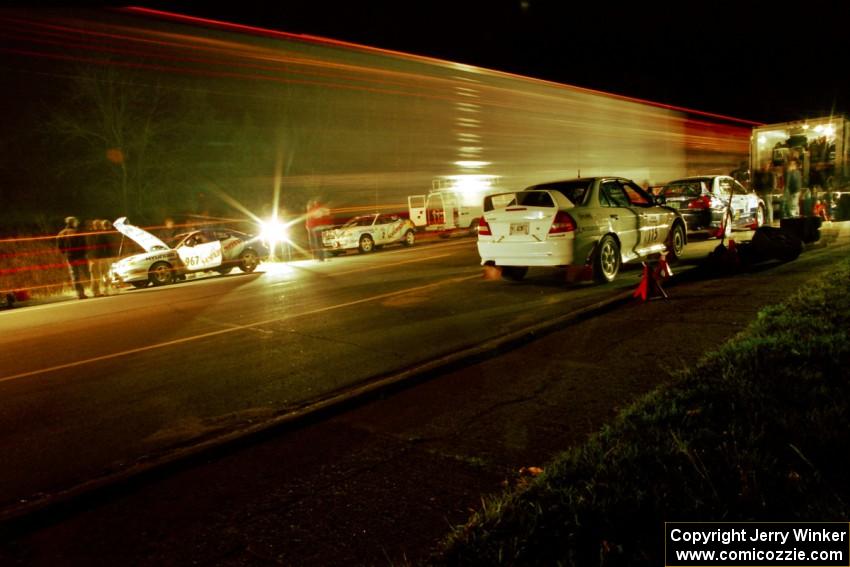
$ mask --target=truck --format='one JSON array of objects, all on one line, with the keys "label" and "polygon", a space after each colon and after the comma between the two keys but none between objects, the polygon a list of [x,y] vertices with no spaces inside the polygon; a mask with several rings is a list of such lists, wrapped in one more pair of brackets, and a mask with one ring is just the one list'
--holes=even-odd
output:
[{"label": "truck", "polygon": [[447,235],[455,231],[467,231],[471,234],[476,230],[479,220],[483,214],[483,200],[487,196],[503,190],[499,185],[499,176],[491,175],[450,175],[434,178],[430,192],[424,195],[412,195],[408,197],[408,204],[410,219],[418,229],[438,232]]},{"label": "truck", "polygon": [[777,210],[782,197],[784,170],[788,160],[797,159],[802,175],[802,187],[811,191],[813,198],[821,198],[830,205],[834,212],[838,210],[842,196],[846,194],[844,208],[850,208],[850,122],[845,116],[828,116],[816,118],[757,126],[753,128],[750,145],[750,160],[749,165],[752,176],[767,167],[773,171],[777,180],[776,192],[773,198],[773,207]]}]

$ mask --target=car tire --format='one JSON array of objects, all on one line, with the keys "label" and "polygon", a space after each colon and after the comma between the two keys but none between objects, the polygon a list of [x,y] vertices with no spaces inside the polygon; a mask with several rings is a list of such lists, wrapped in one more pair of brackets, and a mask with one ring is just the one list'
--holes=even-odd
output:
[{"label": "car tire", "polygon": [[502,277],[509,280],[514,281],[520,281],[524,278],[528,271],[528,267],[520,266],[503,266],[502,269]]},{"label": "car tire", "polygon": [[173,283],[174,279],[174,274],[172,266],[167,262],[161,261],[163,262],[157,262],[152,265],[149,270],[149,281],[154,286],[160,286]]},{"label": "car tire", "polygon": [[686,234],[684,226],[681,223],[677,222],[672,227],[666,246],[668,254],[668,263],[673,263],[679,260],[683,254],[686,241]]},{"label": "car tire", "polygon": [[415,235],[414,231],[409,229],[404,235],[403,244],[408,247],[414,246],[415,241]]},{"label": "car tire", "polygon": [[594,254],[593,265],[593,274],[594,280],[598,283],[607,283],[613,281],[618,274],[621,262],[621,257],[617,241],[610,235],[605,235],[599,242]]},{"label": "car tire", "polygon": [[255,251],[249,248],[242,252],[239,257],[239,267],[242,272],[247,273],[252,273],[260,263],[259,257]]},{"label": "car tire", "polygon": [[149,280],[144,280],[146,281],[133,281],[129,283],[133,286],[133,287],[137,289],[141,289],[145,288],[150,284]]},{"label": "car tire", "polygon": [[360,253],[365,254],[373,251],[375,247],[374,240],[369,234],[365,234],[360,237],[358,248]]},{"label": "car tire", "polygon": [[230,273],[234,267],[231,265],[228,266],[221,266],[217,268],[215,268],[215,271],[221,275],[226,275]]}]

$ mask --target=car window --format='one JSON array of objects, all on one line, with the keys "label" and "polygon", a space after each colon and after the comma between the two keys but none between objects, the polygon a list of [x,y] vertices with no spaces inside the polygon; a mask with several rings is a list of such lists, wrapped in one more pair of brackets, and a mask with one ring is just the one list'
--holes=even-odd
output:
[{"label": "car window", "polygon": [[374,216],[364,216],[356,217],[352,219],[345,223],[344,227],[365,226],[371,226],[374,218]]},{"label": "car window", "polygon": [[718,188],[716,192],[717,196],[721,197],[724,196],[729,196],[732,190],[733,184],[733,178],[720,178],[717,183]]},{"label": "car window", "polygon": [[566,197],[572,203],[576,205],[580,205],[584,203],[588,192],[591,180],[577,180],[553,183],[548,183],[544,185],[538,185],[528,189],[549,190],[557,191]]},{"label": "car window", "polygon": [[748,191],[742,184],[737,181],[733,181],[733,188],[734,194],[739,195],[745,195],[749,193]]},{"label": "car window", "polygon": [[648,207],[654,204],[653,198],[645,191],[634,183],[628,182],[624,182],[622,185],[631,206]]},{"label": "car window", "polygon": [[615,207],[626,207],[630,206],[629,200],[626,195],[620,183],[615,180],[601,182],[600,191],[600,202],[602,206]]},{"label": "car window", "polygon": [[679,181],[673,182],[667,185],[662,189],[661,193],[665,198],[686,197],[699,197],[702,193],[704,182],[697,180],[691,181]]},{"label": "car window", "polygon": [[531,207],[554,207],[555,205],[549,193],[535,190],[522,192],[516,194],[516,205]]}]

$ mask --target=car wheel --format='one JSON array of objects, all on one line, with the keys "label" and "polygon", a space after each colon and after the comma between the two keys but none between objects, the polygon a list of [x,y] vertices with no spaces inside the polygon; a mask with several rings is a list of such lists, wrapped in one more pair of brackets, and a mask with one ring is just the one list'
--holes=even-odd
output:
[{"label": "car wheel", "polygon": [[171,265],[166,262],[156,262],[149,270],[149,281],[155,286],[160,286],[170,284],[174,281],[174,273]]},{"label": "car wheel", "polygon": [[231,265],[227,266],[221,266],[215,269],[215,271],[222,275],[226,275],[230,273],[234,267]]},{"label": "car wheel", "polygon": [[130,282],[133,287],[137,289],[142,289],[148,286],[150,281],[146,280],[144,281],[136,281]]},{"label": "car wheel", "polygon": [[618,273],[620,267],[621,259],[619,247],[615,239],[610,235],[606,235],[600,240],[594,257],[593,270],[594,280],[599,283],[605,283],[613,281]]},{"label": "car wheel", "polygon": [[362,235],[359,241],[359,249],[360,253],[368,253],[374,250],[374,241],[370,235],[366,234],[367,235]]},{"label": "car wheel", "polygon": [[413,230],[408,230],[405,234],[403,242],[404,245],[409,247],[414,245],[415,241],[415,234]]},{"label": "car wheel", "polygon": [[509,280],[514,281],[520,281],[524,278],[528,271],[528,267],[514,266],[506,266],[502,268],[502,277]]},{"label": "car wheel", "polygon": [[683,253],[685,245],[686,239],[684,227],[679,223],[673,224],[666,246],[669,258],[667,262],[671,263],[679,260]]},{"label": "car wheel", "polygon": [[253,249],[245,249],[240,255],[240,262],[239,266],[241,271],[245,273],[250,273],[255,270],[259,263],[259,257]]}]

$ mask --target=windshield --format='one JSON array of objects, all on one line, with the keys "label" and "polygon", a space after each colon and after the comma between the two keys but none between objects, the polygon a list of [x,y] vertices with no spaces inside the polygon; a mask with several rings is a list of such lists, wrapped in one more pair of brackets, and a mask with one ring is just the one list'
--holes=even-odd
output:
[{"label": "windshield", "polygon": [[702,194],[704,189],[707,185],[707,179],[696,179],[692,180],[680,180],[672,182],[662,189],[661,193],[665,198],[686,197],[698,197]]},{"label": "windshield", "polygon": [[576,205],[584,204],[592,179],[582,179],[576,180],[552,183],[535,186],[529,189],[558,191],[568,199],[572,203]]},{"label": "windshield", "polygon": [[371,226],[376,215],[369,215],[367,216],[362,216],[356,217],[346,222],[342,227],[343,228],[353,227],[360,226]]}]

